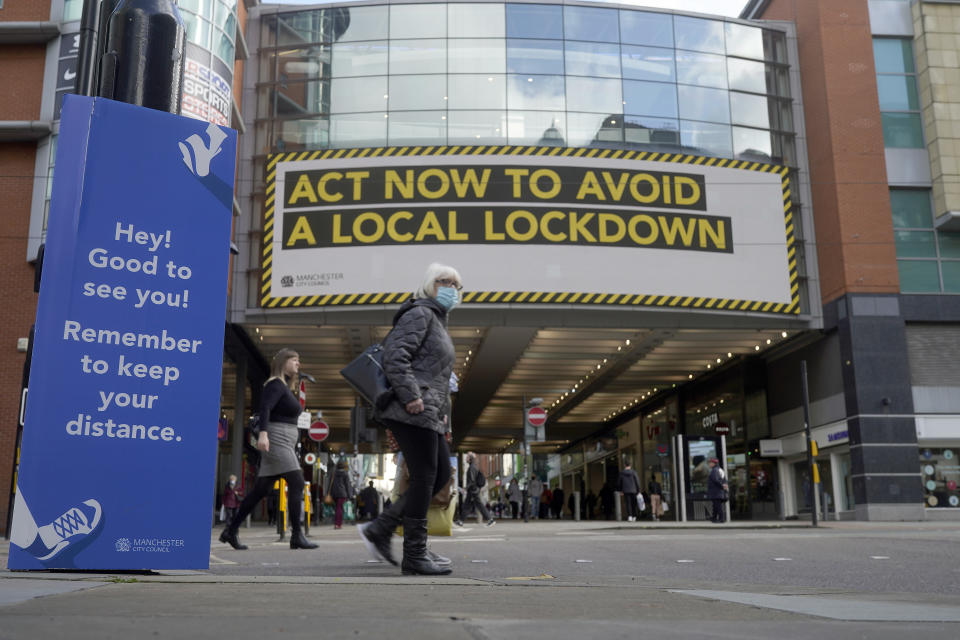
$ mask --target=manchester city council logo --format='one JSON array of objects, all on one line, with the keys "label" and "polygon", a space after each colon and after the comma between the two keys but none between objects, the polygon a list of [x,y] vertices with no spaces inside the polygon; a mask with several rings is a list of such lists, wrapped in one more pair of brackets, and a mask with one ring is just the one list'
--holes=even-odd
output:
[{"label": "manchester city council logo", "polygon": [[131,548],[131,544],[129,538],[120,538],[116,540],[115,545],[116,551],[121,552],[129,552]]}]

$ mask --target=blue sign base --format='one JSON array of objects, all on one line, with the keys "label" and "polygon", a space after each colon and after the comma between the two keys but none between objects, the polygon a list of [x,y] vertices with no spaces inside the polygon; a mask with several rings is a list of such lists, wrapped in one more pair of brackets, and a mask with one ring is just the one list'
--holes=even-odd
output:
[{"label": "blue sign base", "polygon": [[9,569],[208,569],[220,392],[236,144],[235,131],[200,121],[114,101],[69,95],[64,100],[46,245],[8,563]]}]

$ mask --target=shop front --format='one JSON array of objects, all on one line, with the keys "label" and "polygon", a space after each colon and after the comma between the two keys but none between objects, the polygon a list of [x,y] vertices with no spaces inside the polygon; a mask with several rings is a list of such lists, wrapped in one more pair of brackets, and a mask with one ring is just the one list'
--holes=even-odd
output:
[{"label": "shop front", "polygon": [[937,416],[916,416],[919,451],[919,463],[924,496],[925,518],[932,520],[953,520],[960,519],[960,416],[941,415]]}]

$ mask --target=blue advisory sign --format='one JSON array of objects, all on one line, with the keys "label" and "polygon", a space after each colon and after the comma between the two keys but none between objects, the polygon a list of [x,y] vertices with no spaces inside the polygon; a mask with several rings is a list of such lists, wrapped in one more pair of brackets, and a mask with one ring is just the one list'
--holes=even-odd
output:
[{"label": "blue advisory sign", "polygon": [[8,563],[10,569],[191,569],[208,567],[218,421],[236,146],[234,130],[175,115],[113,101],[70,95],[64,100],[38,310]]}]

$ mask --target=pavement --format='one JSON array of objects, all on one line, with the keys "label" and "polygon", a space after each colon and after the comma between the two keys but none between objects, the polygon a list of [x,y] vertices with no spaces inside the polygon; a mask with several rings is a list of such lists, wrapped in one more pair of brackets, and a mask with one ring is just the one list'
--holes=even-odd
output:
[{"label": "pavement", "polygon": [[[547,521],[501,521],[489,528],[470,523],[447,538],[431,538],[432,549],[454,559],[454,574],[435,578],[402,576],[396,567],[369,559],[353,528],[313,527],[309,536],[321,546],[316,550],[292,550],[274,531],[260,525],[239,532],[249,551],[237,551],[217,541],[219,529],[211,530],[210,569],[137,573],[55,572],[0,572],[0,638],[238,638],[261,638],[268,634],[288,638],[348,638],[371,637],[488,640],[555,640],[569,638],[842,638],[901,639],[918,632],[960,638],[960,523],[893,523],[829,522],[814,530],[807,522],[703,524]],[[6,545],[0,543],[0,566],[5,566]]]}]

